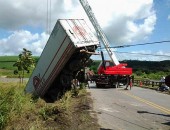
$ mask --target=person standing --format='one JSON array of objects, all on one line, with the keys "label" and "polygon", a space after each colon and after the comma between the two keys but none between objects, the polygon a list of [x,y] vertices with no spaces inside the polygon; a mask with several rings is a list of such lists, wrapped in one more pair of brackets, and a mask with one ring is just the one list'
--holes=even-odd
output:
[{"label": "person standing", "polygon": [[132,76],[128,75],[127,76],[126,80],[127,78],[127,82],[125,90],[128,90],[128,85],[130,87],[130,91],[131,89],[133,84],[132,83]]}]

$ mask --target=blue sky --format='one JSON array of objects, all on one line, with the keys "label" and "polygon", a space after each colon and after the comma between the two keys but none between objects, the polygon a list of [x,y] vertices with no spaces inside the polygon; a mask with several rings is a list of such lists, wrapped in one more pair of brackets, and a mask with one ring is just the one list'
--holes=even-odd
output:
[{"label": "blue sky", "polygon": [[163,40],[169,40],[170,36],[170,17],[169,18],[168,20],[168,16],[170,16],[170,5],[170,1],[164,0],[155,0],[154,2],[154,6],[156,13],[157,17],[157,21],[155,27],[155,31],[154,29],[152,36],[151,34],[151,38],[152,42],[154,40],[158,41]]},{"label": "blue sky", "polygon": [[[110,42],[111,46],[124,45],[130,45],[142,43],[152,42],[159,41],[170,40],[170,0],[107,0],[103,1],[89,0],[89,4],[90,4],[100,24],[107,36]],[[0,16],[0,55],[18,55],[24,47],[32,51],[34,55],[40,55],[48,39],[49,35],[47,32],[47,1],[50,2],[50,0],[28,0],[5,0],[7,1],[0,0],[0,9],[1,7]],[[86,15],[78,0],[51,0],[51,30],[58,19],[77,18],[84,18],[91,28],[93,28]],[[117,51],[127,52],[132,53],[141,53],[166,55],[170,55],[170,43],[161,43],[163,44],[158,44],[143,46],[139,46],[117,49]],[[170,59],[170,57],[161,57],[147,56],[124,54],[118,55],[122,59],[128,59],[151,60],[163,60]],[[109,57],[106,55],[107,59]]]}]

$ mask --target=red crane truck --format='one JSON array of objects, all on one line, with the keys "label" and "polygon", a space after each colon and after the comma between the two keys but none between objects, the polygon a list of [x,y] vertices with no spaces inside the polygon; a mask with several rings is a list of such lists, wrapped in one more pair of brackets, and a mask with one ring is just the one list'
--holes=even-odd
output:
[{"label": "red crane truck", "polygon": [[105,35],[96,18],[95,17],[94,13],[93,13],[91,8],[87,0],[79,0],[86,13],[94,28],[97,34],[98,38],[99,39],[101,40],[111,60],[112,61],[105,61],[104,58],[102,51],[101,53],[102,59],[102,63],[99,65],[98,70],[98,75],[95,75],[93,78],[93,80],[95,80],[97,88],[98,87],[111,86],[119,85],[120,82],[127,83],[129,80],[129,76],[132,75],[132,68],[126,68],[127,64],[120,64],[114,53],[110,48],[110,45]]}]

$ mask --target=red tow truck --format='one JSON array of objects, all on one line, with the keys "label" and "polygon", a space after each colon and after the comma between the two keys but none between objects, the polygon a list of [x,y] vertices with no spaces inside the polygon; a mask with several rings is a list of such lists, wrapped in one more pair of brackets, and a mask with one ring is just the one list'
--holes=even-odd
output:
[{"label": "red tow truck", "polygon": [[104,58],[103,53],[101,50],[102,61],[98,68],[98,74],[96,75],[94,75],[93,79],[96,83],[96,87],[103,87],[107,86],[114,87],[119,86],[119,83],[123,83],[125,84],[129,83],[129,79],[132,74],[132,68],[126,68],[127,64],[125,64],[119,63],[119,62],[116,56],[112,50],[110,49],[110,45],[108,40],[102,29],[99,24],[87,0],[79,0],[86,13],[94,28],[98,37],[103,44],[111,60],[112,61],[105,61]]}]

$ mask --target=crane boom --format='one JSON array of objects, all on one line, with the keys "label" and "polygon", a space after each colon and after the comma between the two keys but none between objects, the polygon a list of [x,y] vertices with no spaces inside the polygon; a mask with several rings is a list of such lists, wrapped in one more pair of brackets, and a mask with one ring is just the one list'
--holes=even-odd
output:
[{"label": "crane boom", "polygon": [[107,51],[107,52],[109,55],[112,61],[115,65],[119,65],[120,64],[114,53],[114,52],[111,51],[109,42],[106,37],[96,18],[95,17],[94,13],[93,13],[91,8],[87,0],[79,0],[85,11],[89,19],[94,27],[95,30],[97,34],[97,37],[102,40],[102,42],[104,46]]}]

